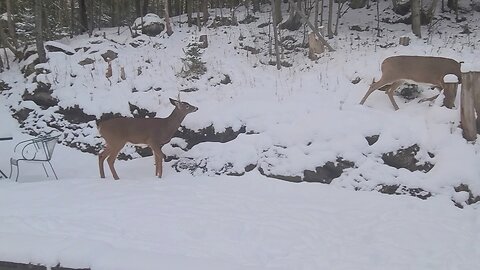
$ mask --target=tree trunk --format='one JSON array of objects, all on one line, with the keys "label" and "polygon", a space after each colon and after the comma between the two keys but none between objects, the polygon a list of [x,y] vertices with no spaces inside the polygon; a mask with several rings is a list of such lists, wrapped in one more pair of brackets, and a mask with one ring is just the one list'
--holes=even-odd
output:
[{"label": "tree trunk", "polygon": [[203,0],[202,10],[203,12],[203,22],[205,26],[208,21],[210,14],[209,16],[208,5],[208,0]]},{"label": "tree trunk", "polygon": [[328,38],[333,38],[332,23],[333,25],[333,10],[334,0],[329,0],[328,20],[328,24],[327,28],[328,34]]},{"label": "tree trunk", "polygon": [[[3,44],[4,49],[5,48],[7,48],[14,53],[15,57],[20,60],[23,58],[23,53],[17,49],[11,44],[8,41],[4,31],[0,31],[0,43]],[[0,29],[5,29],[6,27],[4,25],[2,20],[0,20]],[[7,58],[7,62],[8,64],[8,60]]]},{"label": "tree trunk", "polygon": [[114,27],[115,27],[119,25],[119,16],[118,12],[119,10],[118,3],[119,5],[118,0],[111,0],[111,6],[112,14],[111,19],[112,17],[111,26]]},{"label": "tree trunk", "polygon": [[9,33],[10,37],[12,38],[12,42],[15,48],[18,49],[18,42],[16,36],[15,25],[12,18],[12,11],[11,0],[6,0],[7,17],[7,21]]},{"label": "tree trunk", "polygon": [[[298,13],[302,18],[310,29],[314,32],[318,39],[322,42],[324,46],[328,48],[329,51],[335,51],[326,41],[323,36],[319,33],[318,29],[315,29],[313,25],[308,19],[304,13],[300,10],[297,10]],[[293,4],[293,0],[288,0],[289,2]]]},{"label": "tree trunk", "polygon": [[[275,0],[271,0],[271,6],[274,7],[276,7],[272,9],[273,31],[274,33],[274,43],[276,58],[276,65],[278,70],[280,70],[281,69],[280,56],[277,28],[278,21],[277,23],[276,19],[277,21],[277,13],[276,15],[277,10],[276,5]],[[276,2],[280,2],[280,0],[277,0]]]},{"label": "tree trunk", "polygon": [[0,73],[4,71],[4,66],[3,61],[1,55],[0,56]]},{"label": "tree trunk", "polygon": [[421,10],[421,6],[420,1],[422,0],[410,0],[411,4],[412,16],[412,32],[419,38],[421,38],[421,19],[420,14]]},{"label": "tree trunk", "polygon": [[142,17],[141,7],[141,3],[139,2],[142,0],[134,0],[135,4],[135,10],[136,18]]},{"label": "tree trunk", "polygon": [[7,70],[11,69],[10,68],[9,61],[6,49],[6,47],[3,48],[4,54],[4,55],[6,62]]},{"label": "tree trunk", "polygon": [[344,4],[345,6],[346,0],[337,0],[337,13],[336,22],[335,26],[334,35],[338,35],[338,27],[340,19],[342,15],[342,12],[341,14]]},{"label": "tree trunk", "polygon": [[88,7],[87,5],[88,11],[87,10],[88,18],[88,31],[89,37],[91,37],[93,33],[94,23],[94,0],[88,0]]},{"label": "tree trunk", "polygon": [[186,1],[187,16],[188,26],[191,27],[193,23],[193,1]]},{"label": "tree trunk", "polygon": [[74,0],[70,0],[70,38],[74,38],[73,37],[75,33],[75,22],[74,17],[75,7]]},{"label": "tree trunk", "polygon": [[281,29],[287,29],[291,31],[295,31],[301,28],[302,24],[300,15],[297,12],[297,10],[301,10],[301,5],[302,1],[301,0],[297,0],[297,6],[296,8],[291,5],[295,5],[291,2],[290,5],[289,18],[283,23],[280,26]]},{"label": "tree trunk", "polygon": [[253,13],[260,12],[260,0],[254,0],[252,1],[253,9]]},{"label": "tree trunk", "polygon": [[36,42],[36,46],[39,59],[39,62],[42,63],[46,62],[46,53],[44,47],[43,33],[42,20],[42,6],[43,0],[36,0],[35,3],[35,24]]},{"label": "tree trunk", "polygon": [[201,8],[200,5],[200,0],[198,0],[197,3],[197,18],[196,18],[198,29],[199,27],[199,31],[201,31],[201,26],[202,28],[201,24],[200,13]]},{"label": "tree trunk", "polygon": [[165,0],[165,16],[166,32],[168,36],[170,36],[174,33],[173,32],[170,21],[169,8],[169,0]]},{"label": "tree trunk", "polygon": [[427,15],[429,21],[432,21],[433,17],[435,13],[438,2],[438,0],[433,0],[431,5],[430,6],[428,10]]},{"label": "tree trunk", "polygon": [[273,13],[275,17],[274,23],[277,25],[283,20],[281,6],[281,0],[276,0],[272,1],[272,3],[274,6],[274,11]]},{"label": "tree trunk", "polygon": [[148,0],[144,0],[143,2],[142,11],[142,16],[145,16],[148,12],[149,2]]},{"label": "tree trunk", "polygon": [[185,11],[183,7],[184,7],[183,0],[176,0],[175,3],[176,3],[175,7],[175,11],[174,15],[176,16],[182,14],[184,14]]},{"label": "tree trunk", "polygon": [[380,20],[379,4],[379,0],[376,0],[376,4],[377,20],[377,37],[381,37]]},{"label": "tree trunk", "polygon": [[79,0],[79,9],[80,27],[80,32],[83,33],[88,30],[88,26],[87,13],[85,1],[87,0]]},{"label": "tree trunk", "polygon": [[[140,16],[140,20],[142,33],[143,35],[144,25],[145,27],[144,22],[143,9],[143,5],[139,4],[139,8],[140,10],[139,12]],[[136,1],[139,3],[140,3],[139,1],[141,0]]]},{"label": "tree trunk", "polygon": [[102,9],[103,5],[101,1],[100,2],[98,6],[97,18],[97,22],[98,30],[100,30],[102,25],[102,18],[103,14],[104,14]]},{"label": "tree trunk", "polygon": [[321,4],[320,5],[321,9],[320,14],[320,25],[323,26],[324,18],[324,0],[321,0]]},{"label": "tree trunk", "polygon": [[318,29],[319,25],[318,23],[319,9],[319,0],[315,0],[314,13],[314,28],[317,29]]}]

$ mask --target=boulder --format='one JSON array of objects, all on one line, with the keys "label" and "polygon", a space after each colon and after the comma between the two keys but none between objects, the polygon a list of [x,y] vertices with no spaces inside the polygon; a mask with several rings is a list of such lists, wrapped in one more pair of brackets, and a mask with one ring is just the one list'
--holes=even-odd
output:
[{"label": "boulder", "polygon": [[389,152],[382,155],[382,159],[385,164],[398,169],[403,168],[413,172],[416,171],[420,171],[427,172],[431,170],[434,166],[432,163],[426,162],[423,164],[417,165],[418,161],[415,156],[421,148],[416,144],[415,144],[407,148],[401,149],[394,152]]},{"label": "boulder", "polygon": [[83,66],[87,65],[92,64],[96,61],[95,60],[90,58],[86,58],[86,59],[79,61],[78,64]]},{"label": "boulder", "polygon": [[64,119],[73,124],[87,123],[96,119],[97,118],[93,115],[89,115],[85,113],[84,112],[82,108],[81,108],[77,105],[73,106],[75,107],[60,108],[57,112],[64,115]]},{"label": "boulder", "polygon": [[40,82],[37,83],[37,88],[32,92],[34,93],[25,92],[22,96],[23,100],[30,101],[32,101],[39,106],[43,108],[47,108],[58,105],[58,101],[57,99],[52,97],[51,85]]},{"label": "boulder", "polygon": [[304,171],[304,177],[303,181],[310,182],[317,182],[321,183],[330,184],[332,180],[342,175],[342,174],[345,169],[352,168],[355,166],[355,163],[345,160],[342,158],[337,158],[336,162],[332,162],[330,161],[326,162],[323,166],[319,166],[315,168],[315,171],[307,170]]},{"label": "boulder", "polygon": [[105,53],[101,54],[102,58],[107,62],[111,61],[117,58],[118,57],[118,53],[115,52],[111,50],[107,50]]},{"label": "boulder", "polygon": [[142,33],[148,36],[156,36],[165,30],[165,24],[163,20],[157,15],[152,13],[148,13],[142,18],[137,18],[134,23],[132,27],[132,29],[138,31],[142,31]]},{"label": "boulder", "polygon": [[49,42],[45,42],[45,49],[49,52],[61,52],[67,54],[67,55],[71,55],[75,54],[75,49],[72,48],[64,44],[58,42],[52,41],[47,41]]}]

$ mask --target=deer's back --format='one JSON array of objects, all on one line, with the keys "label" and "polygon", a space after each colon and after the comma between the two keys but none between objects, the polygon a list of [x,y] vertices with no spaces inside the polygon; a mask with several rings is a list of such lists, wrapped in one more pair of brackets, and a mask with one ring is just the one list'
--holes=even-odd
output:
[{"label": "deer's back", "polygon": [[382,75],[390,79],[408,79],[420,82],[435,83],[439,81],[443,81],[443,77],[448,74],[455,74],[460,80],[461,76],[460,63],[454,60],[449,58],[425,56],[394,56],[385,59],[382,64]]},{"label": "deer's back", "polygon": [[165,119],[159,118],[114,118],[98,123],[98,129],[101,136],[105,138],[105,140],[110,141],[116,140],[124,142],[129,142],[135,144],[146,144],[150,143],[152,139],[156,139],[159,133],[158,130],[160,130]]}]

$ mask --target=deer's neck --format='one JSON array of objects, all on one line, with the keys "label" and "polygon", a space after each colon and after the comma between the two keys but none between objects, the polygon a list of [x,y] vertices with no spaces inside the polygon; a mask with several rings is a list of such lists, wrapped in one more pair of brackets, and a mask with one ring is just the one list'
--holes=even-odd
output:
[{"label": "deer's neck", "polygon": [[166,118],[168,124],[165,128],[165,130],[169,138],[173,137],[173,136],[176,132],[180,126],[186,115],[182,113],[176,107],[171,114]]}]

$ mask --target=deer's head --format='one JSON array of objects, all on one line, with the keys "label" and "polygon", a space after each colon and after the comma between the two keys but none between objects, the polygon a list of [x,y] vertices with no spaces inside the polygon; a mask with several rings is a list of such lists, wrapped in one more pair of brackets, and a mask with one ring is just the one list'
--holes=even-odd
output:
[{"label": "deer's head", "polygon": [[172,105],[173,105],[184,114],[186,115],[186,114],[194,112],[198,110],[198,108],[186,102],[183,102],[179,100],[175,100],[171,98],[170,97],[170,101]]}]

